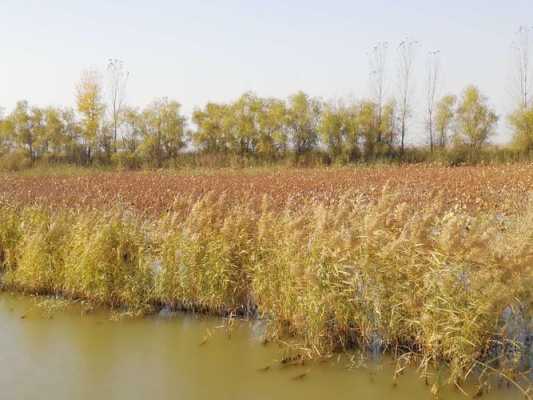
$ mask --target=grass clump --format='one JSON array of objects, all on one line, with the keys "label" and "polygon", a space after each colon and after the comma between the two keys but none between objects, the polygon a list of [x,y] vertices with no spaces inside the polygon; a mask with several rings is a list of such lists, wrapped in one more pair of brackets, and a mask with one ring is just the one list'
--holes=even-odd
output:
[{"label": "grass clump", "polygon": [[160,224],[160,263],[161,270],[156,280],[156,296],[161,303],[175,307],[205,310],[218,313],[243,313],[250,312],[252,308],[250,296],[250,268],[255,250],[255,217],[250,208],[245,205],[231,207],[224,196],[216,198],[212,195],[207,195],[192,205],[184,219],[181,213],[175,211],[163,218]]},{"label": "grass clump", "polygon": [[21,220],[16,208],[9,204],[0,202],[0,273],[7,269],[16,267],[16,251],[17,245],[22,235],[20,227]]},{"label": "grass clump", "polygon": [[41,294],[57,294],[62,292],[64,257],[69,227],[67,214],[53,215],[45,209],[34,207],[22,212],[22,222],[19,227],[20,237],[16,245],[16,261],[8,270],[5,277],[5,283],[21,290]]},{"label": "grass clump", "polygon": [[150,242],[144,224],[126,214],[116,212],[112,213],[82,215],[78,216],[71,229],[69,241],[65,251],[63,292],[69,296],[83,298],[99,304],[106,304],[113,307],[124,306],[135,308],[140,308],[148,305],[152,298],[153,278],[153,273],[150,261]]}]

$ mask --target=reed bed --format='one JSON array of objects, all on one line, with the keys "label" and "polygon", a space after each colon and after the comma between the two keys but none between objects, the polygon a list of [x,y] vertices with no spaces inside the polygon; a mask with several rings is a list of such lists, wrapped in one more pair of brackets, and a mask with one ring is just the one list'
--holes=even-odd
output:
[{"label": "reed bed", "polygon": [[440,365],[447,365],[451,383],[460,385],[471,375],[483,376],[495,371],[515,383],[527,382],[527,372],[533,365],[533,201],[525,200],[520,212],[504,216],[498,212],[450,207],[444,196],[435,195],[432,202],[424,205],[404,201],[402,194],[386,187],[373,199],[358,192],[346,191],[334,200],[288,199],[283,208],[266,192],[259,201],[254,193],[239,199],[223,191],[177,197],[162,214],[148,216],[125,204],[108,209],[53,208],[4,200],[0,205],[0,266],[3,288],[31,293],[58,295],[146,313],[163,306],[176,308],[264,318],[268,323],[268,337],[291,343],[305,357],[318,358],[355,349],[393,353],[400,361],[416,360],[424,376]]},{"label": "reed bed", "polygon": [[55,208],[108,208],[110,204],[123,203],[141,213],[156,215],[167,212],[176,197],[194,197],[199,198],[208,193],[223,194],[237,201],[246,196],[253,200],[256,207],[261,204],[262,197],[267,195],[275,208],[284,209],[291,203],[305,201],[311,198],[321,203],[333,201],[348,191],[355,191],[374,201],[378,199],[383,189],[386,185],[401,197],[402,201],[415,203],[422,208],[433,203],[436,193],[445,191],[447,195],[443,200],[447,207],[457,207],[475,212],[493,210],[508,213],[522,207],[524,197],[533,190],[533,165],[521,164],[490,166],[469,166],[450,168],[422,164],[418,165],[345,168],[295,169],[288,168],[256,170],[238,169],[197,171],[193,170],[129,172],[102,172],[87,170],[80,171],[38,175],[0,174],[0,198],[21,205],[45,205]]}]

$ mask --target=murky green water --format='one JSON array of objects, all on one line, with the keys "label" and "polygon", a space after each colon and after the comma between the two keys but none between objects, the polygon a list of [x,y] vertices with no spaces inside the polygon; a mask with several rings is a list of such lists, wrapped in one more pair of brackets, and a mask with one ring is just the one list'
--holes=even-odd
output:
[{"label": "murky green water", "polygon": [[[429,390],[414,372],[409,372],[400,378],[398,387],[392,386],[392,367],[388,361],[355,370],[346,370],[346,361],[283,368],[274,362],[281,357],[280,350],[274,345],[263,346],[256,332],[260,330],[257,323],[237,323],[230,337],[220,328],[221,320],[180,315],[171,317],[160,316],[142,319],[123,319],[113,322],[105,311],[86,314],[78,307],[69,307],[50,314],[37,305],[34,299],[0,293],[0,399],[52,399],[57,400],[70,399],[263,399],[382,399],[405,400],[432,399]],[[519,394],[510,390],[499,390],[483,398],[488,399],[520,399]],[[462,395],[449,389],[443,393],[442,399],[463,399]],[[201,345],[210,330],[214,332],[205,343]],[[266,371],[260,370],[269,365],[274,365]]]}]

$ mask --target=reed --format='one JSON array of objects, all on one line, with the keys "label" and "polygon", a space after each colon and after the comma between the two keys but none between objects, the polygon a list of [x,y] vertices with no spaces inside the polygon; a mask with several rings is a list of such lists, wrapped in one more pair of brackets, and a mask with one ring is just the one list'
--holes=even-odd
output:
[{"label": "reed", "polygon": [[154,262],[161,268],[156,279],[155,295],[162,304],[185,308],[209,310],[213,312],[246,312],[251,310],[250,276],[250,267],[255,250],[254,240],[255,232],[255,215],[251,208],[245,203],[232,206],[225,196],[216,197],[211,194],[194,202],[185,215],[178,211],[171,212],[160,221],[158,230],[159,234],[158,238],[160,259]]},{"label": "reed", "polygon": [[8,268],[4,277],[4,283],[11,286],[27,292],[43,294],[56,294],[62,292],[62,283],[64,279],[64,258],[66,247],[70,238],[68,235],[69,219],[65,214],[52,215],[44,209],[36,208],[29,208],[22,211],[20,217],[20,225],[12,230],[19,233],[5,250],[12,255],[12,261],[8,263]]},{"label": "reed", "polygon": [[83,298],[98,303],[110,305],[114,307],[125,306],[138,309],[146,306],[151,299],[153,288],[153,272],[151,268],[151,245],[149,227],[143,222],[125,212],[117,211],[100,215],[91,213],[76,217],[69,232],[69,242],[66,247],[66,255],[64,261],[64,279],[62,283],[62,290],[68,297]]},{"label": "reed", "polygon": [[4,202],[0,208],[0,252],[4,287],[35,293],[51,293],[144,312],[158,305],[217,313],[247,314],[267,319],[269,337],[293,343],[305,357],[317,358],[358,348],[376,352],[390,352],[402,360],[416,360],[425,376],[437,365],[447,364],[451,383],[460,385],[473,371],[498,371],[513,381],[520,381],[522,371],[532,367],[533,307],[533,201],[525,205],[522,212],[510,215],[450,208],[441,196],[425,208],[404,202],[396,193],[386,188],[376,201],[352,192],[328,201],[294,199],[281,208],[266,195],[259,206],[251,197],[236,198],[212,193],[197,197],[179,197],[162,217],[147,216],[120,206],[110,211],[51,209],[40,206],[19,207]]},{"label": "reed", "polygon": [[13,206],[2,201],[0,204],[0,273],[9,268],[14,268],[16,264],[15,256],[16,252],[16,247],[22,235],[21,228],[22,219],[19,214]]}]

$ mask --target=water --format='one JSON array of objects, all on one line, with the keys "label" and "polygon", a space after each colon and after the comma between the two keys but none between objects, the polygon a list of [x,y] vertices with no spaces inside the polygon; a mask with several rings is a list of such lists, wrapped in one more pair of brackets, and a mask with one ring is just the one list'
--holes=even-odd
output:
[{"label": "water", "polygon": [[[51,313],[38,306],[36,299],[0,294],[0,399],[52,399],[57,400],[92,399],[258,399],[382,399],[403,400],[432,399],[429,389],[412,370],[401,377],[396,388],[392,384],[392,365],[387,359],[378,364],[348,371],[345,361],[282,368],[276,361],[281,357],[280,349],[274,345],[263,346],[257,333],[258,323],[238,322],[228,337],[227,330],[220,328],[221,319],[180,315],[170,317],[156,316],[148,318],[111,320],[106,310],[85,314],[79,306],[70,306]],[[507,389],[492,392],[483,399],[517,399],[522,398],[517,392]],[[443,393],[442,399],[465,399],[460,393],[448,387]],[[260,370],[272,365],[266,372]]]}]

